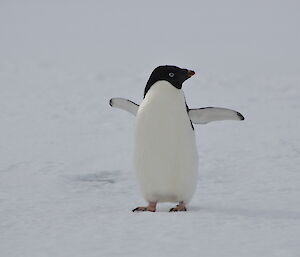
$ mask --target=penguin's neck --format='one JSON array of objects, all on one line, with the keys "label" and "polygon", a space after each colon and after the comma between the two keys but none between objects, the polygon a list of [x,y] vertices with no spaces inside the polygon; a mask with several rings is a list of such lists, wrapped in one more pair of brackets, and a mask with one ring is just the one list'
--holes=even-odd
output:
[{"label": "penguin's neck", "polygon": [[166,106],[173,107],[173,108],[178,107],[180,108],[185,107],[185,99],[183,91],[180,89],[175,88],[172,84],[167,81],[159,81],[152,85],[150,89],[147,93],[143,102],[146,104],[157,104]]}]

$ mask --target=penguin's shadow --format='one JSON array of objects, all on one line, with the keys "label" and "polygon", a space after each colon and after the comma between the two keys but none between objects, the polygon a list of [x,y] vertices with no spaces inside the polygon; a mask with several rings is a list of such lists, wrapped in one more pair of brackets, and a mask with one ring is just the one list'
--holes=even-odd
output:
[{"label": "penguin's shadow", "polygon": [[255,209],[257,210],[235,207],[218,207],[208,206],[198,207],[194,206],[190,208],[191,211],[195,211],[204,213],[208,213],[221,214],[233,216],[240,216],[252,218],[274,219],[300,220],[300,212],[294,211],[281,210],[263,209]]},{"label": "penguin's shadow", "polygon": [[108,184],[112,184],[116,183],[119,179],[121,175],[121,171],[119,170],[116,170],[112,171],[102,171],[86,174],[79,175],[75,177],[76,182],[77,181],[89,183],[95,183]]}]

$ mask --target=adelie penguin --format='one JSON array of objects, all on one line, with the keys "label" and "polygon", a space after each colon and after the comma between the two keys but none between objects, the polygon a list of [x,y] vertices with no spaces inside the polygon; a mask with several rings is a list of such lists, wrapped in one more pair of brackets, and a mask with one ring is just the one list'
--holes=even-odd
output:
[{"label": "adelie penguin", "polygon": [[196,189],[198,170],[198,155],[193,124],[205,124],[213,121],[228,120],[244,120],[244,118],[239,112],[225,108],[209,107],[194,109],[189,109],[182,88],[183,83],[188,79],[195,75],[194,71],[173,66],[166,65],[155,68],[150,77],[144,90],[144,98],[140,105],[126,99],[120,98],[114,98],[110,100],[110,106],[122,109],[136,116],[135,147],[135,165],[137,176],[142,194],[148,205],[143,207],[138,207],[132,210],[135,212],[144,211],[156,212],[157,203],[164,202],[173,202],[178,203],[175,207],[170,209],[170,212],[187,211],[186,206],[190,201]]}]

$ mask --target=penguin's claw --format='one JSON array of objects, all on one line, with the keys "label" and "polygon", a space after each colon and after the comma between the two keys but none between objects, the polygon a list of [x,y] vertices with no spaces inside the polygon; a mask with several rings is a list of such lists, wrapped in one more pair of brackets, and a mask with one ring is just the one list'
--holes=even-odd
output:
[{"label": "penguin's claw", "polygon": [[141,212],[146,211],[155,212],[156,210],[157,202],[149,202],[148,206],[144,207],[138,207],[132,210],[134,212],[139,212],[143,211]]},{"label": "penguin's claw", "polygon": [[183,211],[187,211],[186,207],[181,205],[177,205],[176,207],[170,209],[169,212],[174,212]]},{"label": "penguin's claw", "polygon": [[142,212],[147,211],[154,212],[157,210],[153,208],[152,208],[148,206],[146,207],[138,207],[132,210],[132,212]]}]

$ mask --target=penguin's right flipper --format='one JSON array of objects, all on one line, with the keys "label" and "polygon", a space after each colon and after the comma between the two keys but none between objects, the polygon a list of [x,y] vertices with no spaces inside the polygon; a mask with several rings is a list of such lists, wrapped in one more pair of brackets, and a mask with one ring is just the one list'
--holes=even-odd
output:
[{"label": "penguin's right flipper", "polygon": [[124,110],[136,116],[139,106],[139,105],[127,99],[121,98],[111,98],[109,102],[110,106]]},{"label": "penguin's right flipper", "polygon": [[244,120],[244,118],[242,114],[234,110],[229,109],[225,108],[215,107],[204,107],[206,108],[193,109],[189,109],[188,112],[191,122],[197,124],[206,124],[213,121],[230,120]]}]

